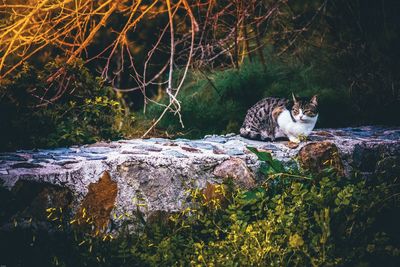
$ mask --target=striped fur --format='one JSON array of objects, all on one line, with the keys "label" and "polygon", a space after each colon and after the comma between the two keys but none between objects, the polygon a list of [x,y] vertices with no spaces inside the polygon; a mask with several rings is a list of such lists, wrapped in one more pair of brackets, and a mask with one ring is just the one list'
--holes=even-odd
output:
[{"label": "striped fur", "polygon": [[249,109],[246,116],[242,126],[240,130],[240,136],[251,139],[272,140],[272,142],[275,138],[275,130],[277,127],[277,118],[282,111],[286,109],[286,107],[290,102],[286,99],[269,97],[261,100]]}]

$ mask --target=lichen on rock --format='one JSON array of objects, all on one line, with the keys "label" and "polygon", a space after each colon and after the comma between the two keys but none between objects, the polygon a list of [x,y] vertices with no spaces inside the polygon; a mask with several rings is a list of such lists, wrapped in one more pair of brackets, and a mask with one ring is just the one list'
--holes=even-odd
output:
[{"label": "lichen on rock", "polygon": [[108,171],[104,171],[101,177],[98,182],[90,184],[88,188],[88,192],[81,204],[79,210],[76,215],[76,219],[81,223],[89,222],[94,224],[96,230],[104,231],[107,227],[110,220],[110,214],[114,207],[118,191],[118,187],[116,182],[112,180],[110,175]]}]

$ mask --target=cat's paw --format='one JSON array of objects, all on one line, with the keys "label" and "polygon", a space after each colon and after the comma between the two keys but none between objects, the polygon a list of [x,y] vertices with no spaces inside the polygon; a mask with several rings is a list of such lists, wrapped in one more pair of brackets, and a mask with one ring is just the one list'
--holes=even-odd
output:
[{"label": "cat's paw", "polygon": [[299,144],[301,141],[301,139],[296,137],[290,136],[288,137],[290,142]]},{"label": "cat's paw", "polygon": [[299,135],[298,139],[300,140],[298,141],[305,142],[307,141],[307,135],[302,135],[304,134],[300,135]]}]

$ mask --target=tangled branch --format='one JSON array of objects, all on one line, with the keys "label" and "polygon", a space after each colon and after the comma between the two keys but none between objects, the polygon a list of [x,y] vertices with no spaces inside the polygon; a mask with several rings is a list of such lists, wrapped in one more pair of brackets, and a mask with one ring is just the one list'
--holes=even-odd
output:
[{"label": "tangled branch", "polygon": [[[238,67],[247,56],[251,61],[257,58],[266,67],[263,49],[267,42],[274,42],[266,35],[268,27],[276,27],[275,18],[290,13],[281,11],[288,10],[286,0],[271,0],[267,1],[249,0],[217,1],[209,0],[53,0],[2,0],[0,7],[0,14],[4,19],[0,21],[0,78],[4,78],[17,71],[24,64],[42,51],[57,49],[57,54],[64,58],[66,64],[73,64],[79,58],[88,64],[94,61],[100,68],[101,77],[117,91],[122,92],[140,91],[144,97],[144,107],[149,101],[161,105],[164,109],[160,116],[143,136],[147,135],[157,124],[168,111],[178,116],[183,128],[184,127],[181,115],[181,105],[178,96],[190,68]],[[61,68],[46,79],[50,85],[58,80],[59,87],[55,93],[38,96],[43,105],[56,101],[67,91],[70,80],[66,75],[65,68]],[[137,52],[138,46],[135,39],[140,33],[140,29],[149,29],[156,37],[151,45],[142,49],[141,53]],[[157,103],[145,89],[155,85],[162,87],[169,100],[168,104]],[[128,74],[132,85],[122,89],[120,80]],[[295,40],[298,36],[298,29],[293,29]],[[137,59],[144,52],[145,56],[141,60]],[[92,49],[98,52],[93,54]]]}]

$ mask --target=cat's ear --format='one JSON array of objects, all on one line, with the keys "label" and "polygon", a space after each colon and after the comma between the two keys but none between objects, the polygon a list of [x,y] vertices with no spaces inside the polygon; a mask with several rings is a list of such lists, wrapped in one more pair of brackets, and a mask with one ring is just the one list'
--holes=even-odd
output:
[{"label": "cat's ear", "polygon": [[297,101],[294,94],[293,93],[292,91],[292,98],[295,104]]},{"label": "cat's ear", "polygon": [[311,98],[310,102],[314,105],[318,105],[317,95],[315,95]]}]

